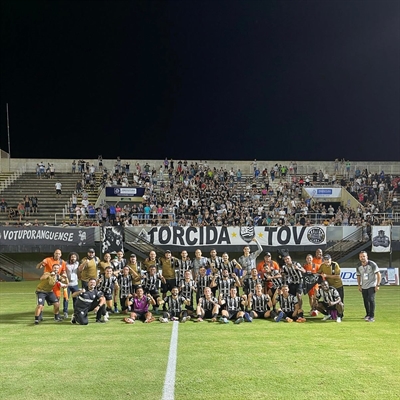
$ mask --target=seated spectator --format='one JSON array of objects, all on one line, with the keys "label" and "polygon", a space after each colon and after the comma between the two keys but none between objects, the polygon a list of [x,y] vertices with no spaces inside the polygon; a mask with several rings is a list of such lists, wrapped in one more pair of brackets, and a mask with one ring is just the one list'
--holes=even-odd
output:
[{"label": "seated spectator", "polygon": [[3,199],[5,198],[1,199],[0,206],[0,212],[7,212],[7,202]]}]

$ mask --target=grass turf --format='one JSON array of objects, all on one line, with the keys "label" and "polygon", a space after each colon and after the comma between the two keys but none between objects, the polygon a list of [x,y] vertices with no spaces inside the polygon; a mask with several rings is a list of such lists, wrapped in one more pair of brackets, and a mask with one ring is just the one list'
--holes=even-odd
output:
[{"label": "grass turf", "polygon": [[[322,322],[320,317],[310,318],[303,324],[259,320],[238,325],[188,322],[179,325],[175,399],[286,399],[292,397],[298,399],[398,399],[400,391],[400,325],[398,317],[400,309],[400,287],[382,287],[377,296],[376,323],[367,323],[363,320],[364,312],[361,295],[355,287],[345,287],[345,317],[341,325],[333,321]],[[0,284],[0,361],[1,367],[0,396],[5,399],[93,399],[126,398],[161,399],[167,365],[172,323],[164,324],[157,322],[148,325],[137,322],[133,325],[123,324],[121,314],[112,315],[109,324],[96,324],[92,315],[88,326],[75,326],[66,321],[54,324],[51,307],[45,307],[44,320],[39,326],[34,326],[35,290],[37,282],[1,283]]]}]

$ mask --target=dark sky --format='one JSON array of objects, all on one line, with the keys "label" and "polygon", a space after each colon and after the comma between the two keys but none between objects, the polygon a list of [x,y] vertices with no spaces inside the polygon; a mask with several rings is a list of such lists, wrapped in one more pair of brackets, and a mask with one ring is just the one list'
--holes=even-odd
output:
[{"label": "dark sky", "polygon": [[400,160],[400,2],[396,0],[234,1],[213,0],[195,1],[37,1],[1,0],[1,79],[0,148],[7,150],[6,102],[9,103],[11,149],[12,157],[96,158],[99,153],[105,158],[162,159],[166,157],[177,159],[300,160],[332,160],[337,157],[353,160]]}]

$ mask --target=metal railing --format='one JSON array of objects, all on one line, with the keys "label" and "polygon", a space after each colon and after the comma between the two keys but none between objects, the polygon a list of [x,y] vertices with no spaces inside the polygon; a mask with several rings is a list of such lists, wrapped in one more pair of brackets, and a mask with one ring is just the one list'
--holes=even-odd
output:
[{"label": "metal railing", "polygon": [[[303,217],[310,221],[311,223],[316,224],[322,224],[324,220],[330,220],[336,217],[336,213],[323,215],[320,213],[306,213],[308,214],[300,213],[296,213],[295,216],[296,220]],[[379,223],[386,222],[390,225],[390,222],[395,223],[400,223],[400,213],[395,213],[382,213],[370,214],[370,216],[378,219]]]},{"label": "metal railing", "polygon": [[23,268],[14,260],[2,253],[0,253],[0,269],[5,275],[9,275],[14,278],[19,277],[23,278]]},{"label": "metal railing", "polygon": [[324,251],[325,254],[330,254],[333,260],[338,261],[338,262],[344,259],[344,257],[349,255],[358,250],[368,247],[371,243],[370,239],[368,235],[365,227],[359,227],[352,233],[341,240],[335,243]]},{"label": "metal railing", "polygon": [[0,193],[10,186],[13,182],[17,180],[25,171],[26,173],[26,167],[24,164],[19,170],[13,173],[4,180],[0,182]]},{"label": "metal railing", "polygon": [[[159,214],[153,212],[149,214],[141,213],[135,213],[131,214],[132,218],[133,224],[128,226],[144,226],[152,224],[155,222],[163,224],[174,225],[176,224],[176,218],[175,213],[168,213],[170,212]],[[63,221],[67,223],[72,222],[77,224],[90,221],[102,223],[102,221],[98,214],[92,215],[87,214],[83,217],[81,216],[78,218],[75,213],[71,213],[65,206],[61,213],[54,213],[54,226],[63,222]],[[123,218],[126,219],[127,215]]]}]

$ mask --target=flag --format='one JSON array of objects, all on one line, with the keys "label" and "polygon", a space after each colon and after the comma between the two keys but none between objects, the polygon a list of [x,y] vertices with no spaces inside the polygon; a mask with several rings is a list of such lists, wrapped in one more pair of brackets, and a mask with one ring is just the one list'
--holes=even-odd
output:
[{"label": "flag", "polygon": [[303,290],[304,294],[307,294],[319,281],[320,275],[317,274],[307,273],[303,275]]},{"label": "flag", "polygon": [[382,253],[387,252],[391,252],[391,226],[372,226],[372,252],[380,252]]}]

